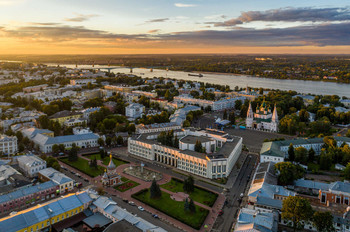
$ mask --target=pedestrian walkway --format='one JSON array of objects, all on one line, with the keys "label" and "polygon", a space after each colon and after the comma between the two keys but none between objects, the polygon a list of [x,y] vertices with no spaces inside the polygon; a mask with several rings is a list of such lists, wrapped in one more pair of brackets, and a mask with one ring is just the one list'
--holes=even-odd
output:
[{"label": "pedestrian walkway", "polygon": [[[69,169],[80,174],[83,177],[89,180],[89,182],[98,188],[103,188],[107,194],[115,196],[130,201],[134,201],[138,206],[142,206],[147,212],[158,215],[160,219],[179,229],[190,232],[201,231],[210,231],[214,224],[219,212],[222,208],[225,201],[225,196],[219,193],[216,201],[212,207],[202,204],[198,202],[193,202],[197,205],[210,211],[204,222],[200,230],[196,230],[189,226],[149,206],[133,198],[132,199],[132,194],[136,193],[151,186],[152,182],[142,180],[133,176],[127,174],[123,172],[125,168],[132,166],[136,166],[137,165],[132,163],[119,165],[116,169],[116,172],[121,175],[121,176],[141,184],[124,192],[120,192],[112,187],[106,187],[102,185],[101,180],[101,175],[93,178],[66,164],[60,161],[59,160],[60,165],[63,165]],[[160,181],[156,182],[160,185],[167,183],[171,180],[172,176],[162,173],[163,177]],[[99,159],[97,164],[107,169],[107,166],[102,163]],[[166,189],[161,188],[161,190],[165,192],[170,194],[174,194],[174,193]],[[90,160],[90,159],[80,154],[78,156],[83,159]],[[146,168],[156,172],[160,172],[150,168]]]}]

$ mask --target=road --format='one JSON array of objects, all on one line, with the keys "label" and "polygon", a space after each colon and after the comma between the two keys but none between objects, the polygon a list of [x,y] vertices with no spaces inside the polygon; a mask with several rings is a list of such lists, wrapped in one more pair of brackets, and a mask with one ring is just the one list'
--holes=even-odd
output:
[{"label": "road", "polygon": [[223,209],[224,214],[218,217],[213,227],[212,231],[228,232],[231,230],[233,222],[234,222],[237,216],[238,211],[240,208],[240,202],[238,201],[240,198],[240,194],[245,192],[249,186],[247,186],[253,173],[257,159],[257,155],[248,155],[242,166],[238,175],[232,187],[226,194],[227,203]]}]

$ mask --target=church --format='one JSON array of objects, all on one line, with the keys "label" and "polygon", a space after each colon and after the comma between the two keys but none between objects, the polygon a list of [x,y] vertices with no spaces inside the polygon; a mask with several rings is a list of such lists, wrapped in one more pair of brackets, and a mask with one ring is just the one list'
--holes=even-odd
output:
[{"label": "church", "polygon": [[112,154],[110,154],[110,161],[107,167],[107,169],[103,175],[101,180],[103,185],[106,186],[114,186],[120,183],[121,181],[121,177],[120,175],[116,173],[116,167],[114,163],[112,158]]},{"label": "church", "polygon": [[264,130],[262,131],[278,132],[278,116],[277,112],[276,105],[275,105],[272,113],[271,108],[271,107],[266,104],[265,99],[262,104],[256,108],[256,112],[254,113],[252,108],[251,103],[249,103],[249,107],[247,113],[246,123],[246,127],[249,129]]}]

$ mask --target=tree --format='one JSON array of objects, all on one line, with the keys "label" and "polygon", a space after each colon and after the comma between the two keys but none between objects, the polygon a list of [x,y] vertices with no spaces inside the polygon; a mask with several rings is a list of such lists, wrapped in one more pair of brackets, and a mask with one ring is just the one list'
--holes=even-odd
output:
[{"label": "tree", "polygon": [[190,121],[186,120],[183,122],[183,127],[190,127],[191,125]]},{"label": "tree", "polygon": [[329,170],[331,167],[333,162],[332,155],[328,154],[324,151],[322,151],[320,157],[319,162],[321,171],[322,170]]},{"label": "tree", "polygon": [[235,103],[235,108],[236,110],[240,110],[242,105],[242,101],[240,100],[236,100]]},{"label": "tree", "polygon": [[109,146],[111,145],[112,139],[111,137],[107,137],[106,140],[106,145]]},{"label": "tree", "polygon": [[289,146],[288,151],[288,158],[290,161],[294,161],[295,159],[295,153],[294,148],[292,142]]},{"label": "tree", "polygon": [[295,149],[295,161],[300,162],[298,163],[306,164],[308,160],[308,152],[306,148],[303,147],[299,147]]},{"label": "tree", "polygon": [[55,155],[56,154],[59,152],[59,145],[55,144],[52,146],[52,151]]},{"label": "tree", "polygon": [[78,160],[78,148],[75,143],[73,143],[72,147],[68,154],[68,160],[72,162],[74,162]]},{"label": "tree", "polygon": [[304,174],[304,170],[301,166],[292,164],[291,162],[282,162],[275,164],[275,168],[279,171],[278,179],[278,183],[281,185],[288,185],[293,184],[294,180],[302,178]]},{"label": "tree", "polygon": [[349,162],[346,166],[346,167],[343,172],[344,174],[344,176],[346,180],[350,180],[350,164]]},{"label": "tree", "polygon": [[203,148],[201,143],[198,139],[195,144],[194,150],[197,152],[202,152],[203,149],[201,148]]},{"label": "tree", "polygon": [[96,157],[92,160],[90,160],[90,167],[92,168],[96,168],[97,170],[98,167]]},{"label": "tree", "polygon": [[223,115],[223,119],[227,119],[228,115],[227,114],[227,110],[225,108]]},{"label": "tree", "polygon": [[313,215],[312,219],[312,223],[316,228],[318,232],[331,232],[335,231],[335,229],[333,225],[333,217],[331,213],[329,212],[315,212]]},{"label": "tree", "polygon": [[193,192],[195,187],[194,186],[194,180],[192,176],[189,176],[188,178],[184,180],[183,185],[183,190],[187,193],[191,193]]},{"label": "tree", "polygon": [[103,139],[101,138],[99,138],[97,142],[98,142],[98,143],[101,147],[104,146],[105,143]]},{"label": "tree", "polygon": [[232,111],[229,115],[229,121],[233,124],[235,124],[235,119],[236,121],[235,117],[235,113],[233,112]]},{"label": "tree", "polygon": [[191,197],[189,204],[189,210],[191,213],[195,213],[196,212],[196,208],[193,200],[192,199]]},{"label": "tree", "polygon": [[116,140],[118,145],[123,145],[124,141],[122,136],[119,135],[117,138],[117,140]]},{"label": "tree", "polygon": [[65,147],[64,144],[60,144],[58,145],[59,149],[60,152],[64,152],[65,151]]},{"label": "tree", "polygon": [[315,152],[313,148],[311,147],[308,152],[308,160],[309,162],[313,162],[315,158]]},{"label": "tree", "polygon": [[309,201],[308,200],[298,196],[290,196],[283,200],[282,209],[282,218],[288,220],[292,221],[293,230],[296,231],[296,229],[300,229],[302,224],[302,222],[306,222],[310,220],[312,216],[313,212]]},{"label": "tree", "polygon": [[175,135],[174,142],[174,146],[175,148],[179,148],[179,140],[177,136],[178,135]]},{"label": "tree", "polygon": [[150,198],[154,199],[155,198],[160,198],[161,196],[161,192],[160,188],[155,179],[153,179],[152,184],[150,188]]},{"label": "tree", "polygon": [[185,201],[184,205],[184,209],[185,211],[189,211],[189,205],[188,198],[186,198]]}]

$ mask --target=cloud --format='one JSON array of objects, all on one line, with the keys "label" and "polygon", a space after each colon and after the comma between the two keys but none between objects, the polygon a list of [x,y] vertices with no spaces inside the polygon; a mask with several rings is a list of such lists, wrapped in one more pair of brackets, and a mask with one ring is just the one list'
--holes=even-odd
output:
[{"label": "cloud", "polygon": [[223,22],[212,22],[215,26],[220,27],[224,26],[225,27],[235,26],[235,25],[257,21],[274,22],[284,21],[285,22],[293,22],[300,21],[304,22],[309,21],[316,22],[339,21],[343,21],[350,20],[350,8],[346,7],[342,8],[313,8],[309,7],[299,8],[287,7],[289,8],[283,8],[275,9],[264,11],[254,11],[242,12],[240,16]]},{"label": "cloud", "polygon": [[60,23],[54,23],[50,22],[46,23],[38,22],[31,22],[27,24],[29,24],[29,25],[44,26],[51,26],[60,25]]},{"label": "cloud", "polygon": [[94,17],[96,17],[100,15],[92,14],[85,15],[83,14],[75,14],[78,16],[70,18],[65,18],[64,21],[73,22],[81,22],[86,21]]},{"label": "cloud", "polygon": [[164,22],[169,20],[169,18],[160,18],[156,19],[152,19],[145,22],[146,23],[151,23]]},{"label": "cloud", "polygon": [[159,29],[152,29],[154,30],[149,30],[148,33],[152,34],[157,33],[161,30]]},{"label": "cloud", "polygon": [[86,46],[91,47],[118,47],[127,46],[135,48],[170,47],[193,47],[240,46],[263,47],[296,46],[306,46],[310,45],[317,46],[350,46],[350,22],[344,22],[342,23],[327,23],[310,26],[300,26],[285,28],[251,29],[245,28],[246,29],[238,28],[227,30],[210,30],[206,29],[198,31],[184,31],[169,33],[162,33],[157,29],[150,30],[147,34],[121,34],[109,32],[101,30],[94,30],[79,26],[56,25],[50,26],[25,26],[12,28],[0,27],[0,37],[11,38],[27,43],[34,42],[41,43],[46,46],[52,44],[74,44],[74,46],[82,47]]},{"label": "cloud", "polygon": [[203,18],[211,20],[216,19],[224,19],[228,17],[225,15],[208,15],[210,16],[206,16]]},{"label": "cloud", "polygon": [[192,4],[190,4],[178,3],[173,4],[177,7],[183,8],[194,7],[198,5]]},{"label": "cloud", "polygon": [[0,0],[0,6],[5,6],[14,5],[24,2],[24,0]]}]

